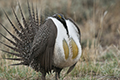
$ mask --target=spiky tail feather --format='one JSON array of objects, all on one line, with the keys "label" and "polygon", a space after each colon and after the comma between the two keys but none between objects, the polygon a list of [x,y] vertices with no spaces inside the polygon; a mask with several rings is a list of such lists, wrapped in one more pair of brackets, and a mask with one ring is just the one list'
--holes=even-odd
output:
[{"label": "spiky tail feather", "polygon": [[[27,2],[29,15],[29,19],[28,21],[26,20],[22,11],[22,9],[20,5],[20,3],[18,3],[19,8],[21,16],[23,21],[23,26],[20,22],[14,9],[12,7],[13,14],[15,17],[18,24],[18,28],[19,26],[20,30],[17,29],[9,17],[5,11],[3,11],[8,20],[13,28],[17,35],[17,36],[14,35],[8,30],[7,29],[4,25],[0,23],[0,24],[4,29],[14,40],[14,41],[11,40],[1,33],[0,34],[3,37],[12,44],[14,45],[12,46],[11,46],[7,44],[3,43],[5,42],[0,41],[0,43],[13,50],[18,53],[15,53],[7,51],[0,49],[0,50],[4,52],[18,57],[19,58],[5,58],[3,59],[14,60],[21,61],[20,63],[16,64],[10,64],[13,65],[25,65],[29,66],[30,65],[29,60],[29,56],[32,42],[33,42],[34,37],[36,33],[36,32],[40,26],[42,24],[40,24],[42,19],[41,18],[39,23],[38,12],[37,6],[36,9],[36,14],[35,14],[33,6],[33,5],[32,3],[32,8],[31,10],[30,7],[28,0]],[[31,11],[32,10],[32,13]]]}]

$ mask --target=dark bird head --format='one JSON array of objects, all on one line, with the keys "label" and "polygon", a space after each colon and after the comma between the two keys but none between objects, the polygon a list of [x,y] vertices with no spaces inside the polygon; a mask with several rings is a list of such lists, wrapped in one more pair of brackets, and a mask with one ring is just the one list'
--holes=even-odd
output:
[{"label": "dark bird head", "polygon": [[66,20],[62,14],[57,14],[59,13],[55,14],[54,13],[53,17],[59,20],[63,25],[67,31],[67,35],[68,34],[67,23],[66,25]]},{"label": "dark bird head", "polygon": [[54,14],[53,17],[59,20],[61,23],[66,24],[64,16],[61,14]]}]

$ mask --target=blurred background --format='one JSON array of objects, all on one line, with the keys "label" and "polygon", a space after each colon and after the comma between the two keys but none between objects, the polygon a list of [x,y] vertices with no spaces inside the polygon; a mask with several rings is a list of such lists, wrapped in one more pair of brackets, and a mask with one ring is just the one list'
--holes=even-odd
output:
[{"label": "blurred background", "polygon": [[[72,18],[76,23],[79,27],[81,31],[81,42],[83,51],[80,60],[74,70],[67,76],[65,78],[63,77],[67,69],[64,70],[61,75],[62,79],[64,78],[64,80],[68,79],[73,80],[97,80],[95,79],[103,80],[107,80],[105,79],[112,80],[119,80],[120,78],[120,0],[29,0],[31,5],[32,2],[35,8],[37,4],[37,6],[39,11],[39,15],[41,14],[44,19],[49,16],[51,16],[56,13],[60,13],[64,15],[67,18]],[[8,61],[1,59],[0,60],[0,80],[6,80],[17,79],[19,80],[23,79],[27,80],[32,79],[39,79],[39,78],[41,74],[36,72],[30,68],[21,66],[17,67],[13,67],[7,66],[11,63],[14,63],[14,61]],[[15,18],[12,12],[13,7],[18,15],[18,16],[22,23],[22,18],[21,18],[18,6],[18,0],[0,0],[0,23],[2,23],[8,29],[13,33],[15,33],[5,16],[3,12],[3,8],[5,10],[15,25],[17,26],[17,23]],[[26,16],[26,20],[28,17],[28,13],[26,0],[19,0],[25,16]],[[10,35],[7,34],[4,29],[0,26],[0,32],[7,36],[7,37],[11,39]],[[5,57],[14,57],[1,52],[0,53],[0,58]],[[49,74],[47,78],[48,80],[54,78],[53,74]],[[4,42],[10,44],[4,38],[0,36],[0,40]],[[9,51],[11,51],[11,50],[0,44],[0,48],[5,49]]]}]

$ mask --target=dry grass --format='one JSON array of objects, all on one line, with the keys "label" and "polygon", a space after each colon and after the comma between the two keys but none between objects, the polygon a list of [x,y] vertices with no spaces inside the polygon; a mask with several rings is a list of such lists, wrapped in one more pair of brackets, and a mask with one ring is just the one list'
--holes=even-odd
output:
[{"label": "dry grass", "polygon": [[[104,0],[100,0],[102,1],[96,0],[75,0],[77,1],[69,0],[43,0],[39,0],[35,0],[33,1],[34,5],[42,6],[42,11],[44,11],[43,16],[47,16],[51,15],[55,13],[61,13],[65,15],[66,17],[70,17],[75,20],[80,28],[81,32],[81,41],[83,49],[82,57],[81,57],[79,63],[78,61],[77,65],[71,73],[65,77],[64,76],[65,72],[66,74],[67,69],[64,69],[61,74],[61,79],[68,80],[68,79],[73,80],[97,80],[95,79],[102,80],[119,80],[120,78],[120,9],[119,0],[108,0],[110,1]],[[28,67],[23,66],[19,66],[15,67],[7,66],[11,63],[15,63],[15,61],[8,61],[1,59],[0,62],[0,80],[22,80],[20,79],[27,80],[33,80],[40,79],[40,75],[42,75],[38,72],[36,72],[32,69]],[[9,2],[4,2],[6,1],[2,0],[0,2],[0,8],[4,9],[9,15],[15,25],[17,25],[14,17],[10,8],[8,7],[14,7],[16,10],[17,14],[19,13],[17,10],[17,1],[15,0],[9,0]],[[13,29],[10,26],[10,25],[3,14],[2,10],[0,10],[0,23],[2,23],[9,29],[14,33]],[[21,4],[27,18],[28,14],[26,10],[26,6],[25,2],[22,0],[20,2]],[[47,75],[47,80],[51,80],[54,79],[54,73],[52,74]],[[8,38],[12,38],[3,30],[0,26],[0,32],[4,33]],[[4,53],[0,52],[0,58],[9,56],[10,57],[15,57],[8,55],[4,55]],[[11,50],[7,48],[0,44],[0,48],[4,48],[9,51],[11,51]],[[4,41],[4,42],[10,44],[7,42],[0,35],[0,40]],[[105,15],[106,11],[108,13]]]}]

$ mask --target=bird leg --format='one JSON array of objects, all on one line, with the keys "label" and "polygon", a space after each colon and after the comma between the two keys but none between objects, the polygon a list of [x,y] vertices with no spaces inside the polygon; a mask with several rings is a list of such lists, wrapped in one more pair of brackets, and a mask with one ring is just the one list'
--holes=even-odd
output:
[{"label": "bird leg", "polygon": [[59,75],[57,71],[55,74],[55,80],[59,80],[60,76],[60,73]]},{"label": "bird leg", "polygon": [[62,69],[58,68],[56,68],[55,79],[55,80],[59,80],[60,76],[60,73]]},{"label": "bird leg", "polygon": [[45,76],[47,75],[44,73],[42,73],[41,80],[46,80]]}]

